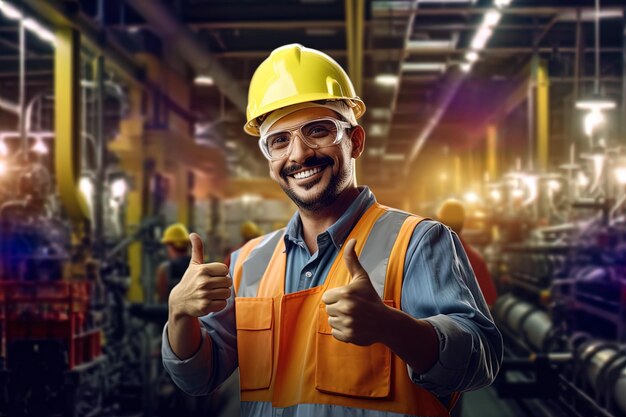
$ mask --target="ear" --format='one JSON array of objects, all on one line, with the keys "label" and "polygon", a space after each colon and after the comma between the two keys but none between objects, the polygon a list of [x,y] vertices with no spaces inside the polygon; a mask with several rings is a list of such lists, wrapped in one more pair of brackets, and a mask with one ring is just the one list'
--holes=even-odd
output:
[{"label": "ear", "polygon": [[365,140],[365,132],[363,128],[359,125],[358,125],[353,128],[351,133],[350,138],[352,145],[352,150],[351,154],[352,158],[356,159],[360,157],[364,150]]}]

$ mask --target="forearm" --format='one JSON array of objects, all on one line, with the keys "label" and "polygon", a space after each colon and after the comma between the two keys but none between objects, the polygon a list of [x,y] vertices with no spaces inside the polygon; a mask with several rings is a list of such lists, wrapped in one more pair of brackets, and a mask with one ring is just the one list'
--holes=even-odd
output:
[{"label": "forearm", "polygon": [[[178,315],[170,309],[167,335],[170,346],[174,354],[181,360],[186,360],[195,354],[199,349],[202,342],[202,335],[198,318],[185,315]],[[210,337],[207,337],[205,342],[210,343]]]},{"label": "forearm", "polygon": [[382,321],[383,325],[381,335],[382,335],[381,342],[387,346],[399,357],[404,361],[416,372],[420,374],[429,371],[437,361],[439,357],[439,342],[437,334],[431,324],[426,321],[416,319],[402,311],[391,307],[386,307],[386,319]]}]

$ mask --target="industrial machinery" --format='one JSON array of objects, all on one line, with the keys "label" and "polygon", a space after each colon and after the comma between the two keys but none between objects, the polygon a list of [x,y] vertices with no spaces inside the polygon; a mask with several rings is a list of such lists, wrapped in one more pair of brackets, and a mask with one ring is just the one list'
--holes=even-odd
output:
[{"label": "industrial machinery", "polygon": [[[540,398],[553,406],[565,415],[588,416],[626,416],[626,231],[622,204],[625,198],[624,179],[620,175],[621,151],[603,150],[592,158],[582,158],[580,166],[570,162],[568,170],[577,165],[577,170],[562,182],[563,195],[558,205],[553,204],[557,188],[552,181],[560,176],[553,174],[543,181],[541,176],[517,173],[511,177],[523,180],[509,183],[510,217],[523,212],[529,227],[516,239],[502,239],[488,250],[492,270],[502,295],[494,306],[493,315],[505,338],[506,356],[496,386],[501,397],[530,400]],[[592,177],[593,181],[580,182],[581,175]],[[503,221],[498,226],[504,228],[510,223]]]}]

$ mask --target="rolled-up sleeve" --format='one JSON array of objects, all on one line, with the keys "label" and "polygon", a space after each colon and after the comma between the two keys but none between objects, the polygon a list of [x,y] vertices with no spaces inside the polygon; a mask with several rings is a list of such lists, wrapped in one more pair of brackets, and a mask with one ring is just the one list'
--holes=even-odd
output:
[{"label": "rolled-up sleeve", "polygon": [[[191,395],[205,395],[213,391],[227,379],[238,366],[236,333],[235,300],[234,294],[231,294],[224,309],[218,312],[209,314],[199,319],[202,336],[200,348],[193,356],[185,360],[180,360],[172,350],[168,340],[167,323],[164,328],[162,338],[162,361],[166,370],[180,389]],[[233,275],[233,266],[236,260],[236,253],[232,257],[230,274]]]},{"label": "rolled-up sleeve", "polygon": [[423,374],[417,374],[408,366],[409,375],[415,383],[441,397],[447,396],[454,392],[477,389],[491,384],[495,378],[502,360],[503,347],[501,334],[496,327],[490,314],[458,236],[448,228],[440,223],[432,221],[423,221],[415,229],[406,255],[402,296],[402,310],[416,318],[426,320],[433,326],[439,339],[439,359],[431,369]]}]

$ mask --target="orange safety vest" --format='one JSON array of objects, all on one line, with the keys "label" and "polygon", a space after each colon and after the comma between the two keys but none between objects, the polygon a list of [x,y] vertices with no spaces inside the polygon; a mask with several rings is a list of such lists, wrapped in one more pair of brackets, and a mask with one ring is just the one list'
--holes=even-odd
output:
[{"label": "orange safety vest", "polygon": [[[342,250],[337,256],[323,285],[289,294],[284,293],[286,262],[285,244],[282,229],[269,238],[263,237],[251,241],[242,248],[234,269],[234,285],[237,296],[235,302],[240,376],[241,400],[269,402],[279,408],[308,403],[334,405],[393,412],[418,416],[449,417],[449,410],[431,393],[413,383],[409,377],[406,364],[386,346],[380,343],[363,347],[339,341],[332,336],[322,296],[328,289],[348,285],[351,277],[343,261]],[[379,286],[373,277],[378,276],[384,287],[378,290],[386,304],[396,308],[400,307],[403,271],[407,248],[414,229],[422,219],[375,203],[364,213],[346,239],[357,239],[356,251],[375,288]]]}]

